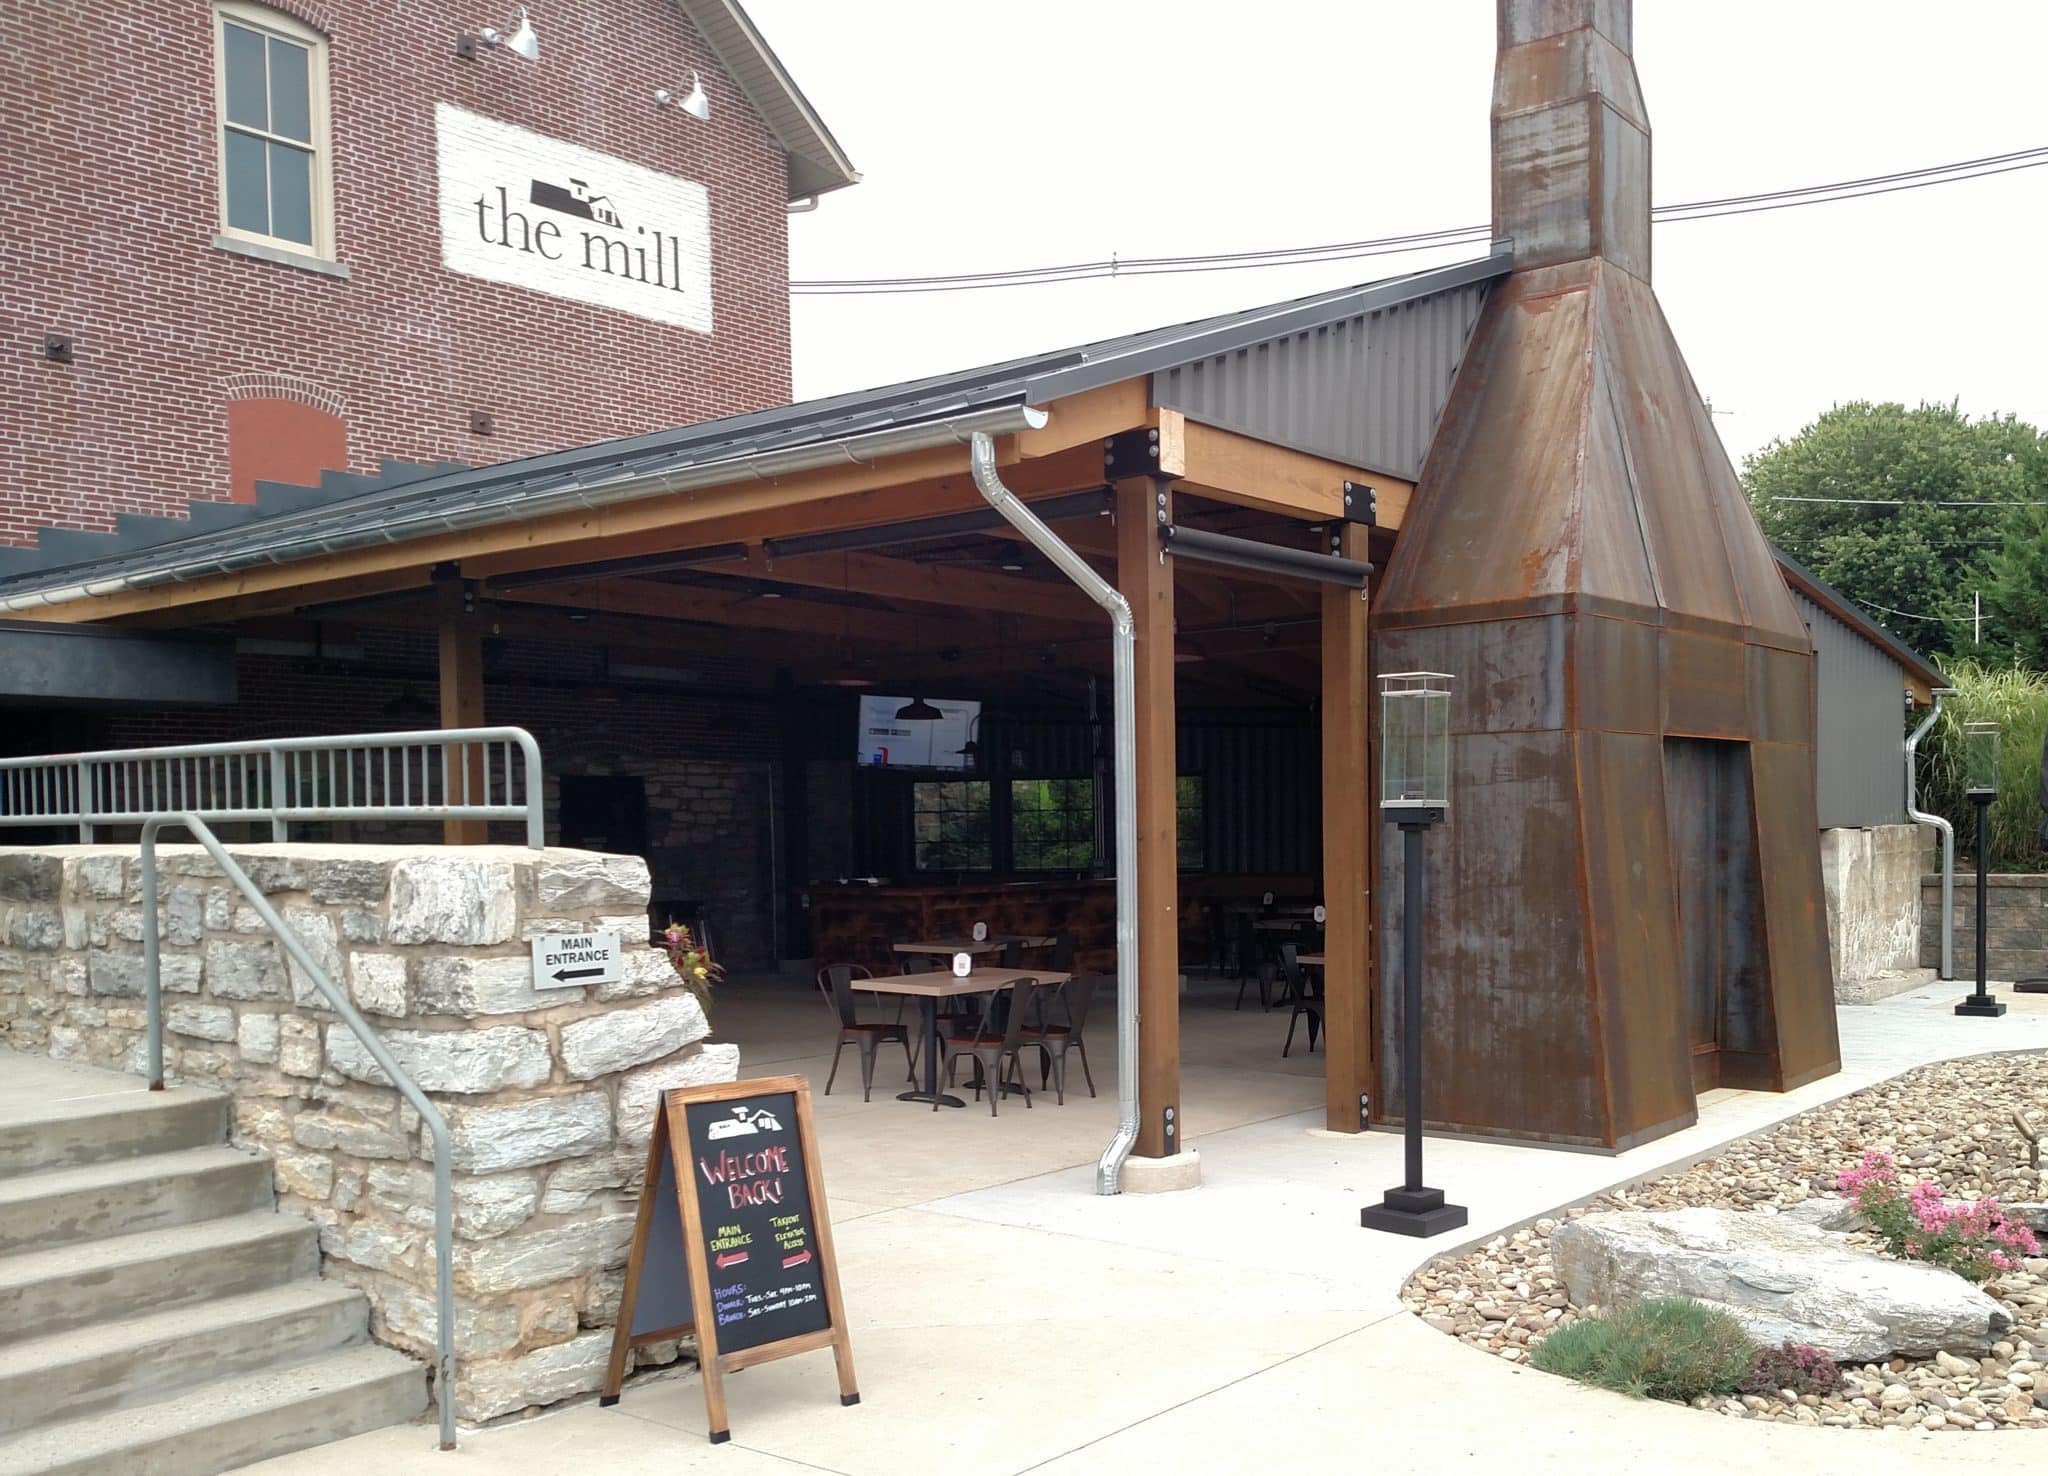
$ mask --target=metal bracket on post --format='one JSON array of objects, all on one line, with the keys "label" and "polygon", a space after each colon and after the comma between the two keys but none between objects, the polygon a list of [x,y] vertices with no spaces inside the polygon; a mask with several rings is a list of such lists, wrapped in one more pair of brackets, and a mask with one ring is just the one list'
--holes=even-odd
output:
[{"label": "metal bracket on post", "polygon": [[1342,487],[1343,510],[1342,517],[1345,522],[1376,528],[1376,490],[1368,484],[1345,481]]},{"label": "metal bracket on post", "polygon": [[1104,440],[1104,480],[1111,483],[1139,476],[1158,476],[1160,472],[1160,435],[1157,428],[1120,433]]},{"label": "metal bracket on post", "polygon": [[1178,1141],[1177,1114],[1175,1106],[1169,1105],[1163,1109],[1163,1137],[1164,1156],[1171,1157],[1179,1152]]}]

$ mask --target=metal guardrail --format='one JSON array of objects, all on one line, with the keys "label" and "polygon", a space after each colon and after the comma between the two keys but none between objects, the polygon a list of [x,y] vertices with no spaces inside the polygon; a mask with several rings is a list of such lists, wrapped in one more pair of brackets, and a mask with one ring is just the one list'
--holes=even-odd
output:
[{"label": "metal guardrail", "polygon": [[268,821],[273,841],[286,842],[293,821],[498,819],[524,821],[528,847],[544,846],[542,770],[538,744],[518,727],[478,727],[119,750],[0,759],[0,827],[76,825],[80,841],[91,842],[97,825],[139,826],[149,1088],[164,1088],[156,841],[165,826],[183,827],[193,835],[425,1123],[434,1147],[438,1405],[442,1449],[455,1449],[451,1145],[446,1121],[381,1040],[213,833],[209,823]]},{"label": "metal guardrail", "polygon": [[287,841],[291,822],[363,819],[492,819],[525,821],[527,846],[544,845],[540,754],[533,736],[518,727],[478,727],[119,750],[0,759],[0,826],[76,825],[80,842],[91,842],[99,825],[142,825],[156,816],[192,814],[212,823],[269,821],[273,841]]},{"label": "metal guardrail", "polygon": [[149,816],[142,824],[140,860],[147,1025],[147,1071],[150,1090],[164,1089],[163,1040],[156,847],[157,835],[164,826],[181,826],[191,833],[271,931],[290,958],[299,966],[424,1122],[434,1145],[436,1293],[437,1297],[437,1396],[442,1450],[455,1450],[454,1377],[455,1370],[452,1265],[452,1165],[450,1137],[444,1117],[403,1069],[339,986],[318,966],[294,930],[289,927],[197,813]]}]

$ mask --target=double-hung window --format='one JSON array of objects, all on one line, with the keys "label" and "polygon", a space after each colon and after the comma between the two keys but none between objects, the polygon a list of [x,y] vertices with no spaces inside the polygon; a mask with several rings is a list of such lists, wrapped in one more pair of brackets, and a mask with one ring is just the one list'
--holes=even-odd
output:
[{"label": "double-hung window", "polygon": [[332,257],[327,91],[327,41],[320,33],[281,13],[239,0],[217,0],[217,87],[220,133],[221,229],[227,237],[324,258]]}]

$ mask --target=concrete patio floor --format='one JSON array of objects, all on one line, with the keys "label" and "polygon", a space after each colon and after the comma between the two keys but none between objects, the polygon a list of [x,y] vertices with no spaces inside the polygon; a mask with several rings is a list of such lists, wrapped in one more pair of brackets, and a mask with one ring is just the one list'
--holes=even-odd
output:
[{"label": "concrete patio floor", "polygon": [[[398,1427],[250,1468],[280,1476],[452,1470],[523,1475],[569,1471],[1106,1472],[1169,1462],[1205,1472],[1368,1464],[1378,1471],[1678,1469],[1752,1473],[1762,1461],[1844,1473],[1918,1470],[2048,1456],[2048,1437],[2035,1433],[1933,1436],[1758,1425],[1592,1391],[1484,1355],[1424,1327],[1397,1306],[1397,1288],[1418,1263],[1592,1193],[1698,1157],[1721,1143],[1926,1061],[1987,1051],[2048,1048],[2048,1013],[2020,1008],[1999,1021],[1957,1019],[1947,1008],[1965,990],[1951,983],[1840,1012],[1845,1071],[1792,1094],[1714,1093],[1697,1127],[1620,1156],[1445,1140],[1431,1141],[1428,1177],[1472,1209],[1471,1232],[1426,1245],[1360,1230],[1356,1211],[1400,1176],[1398,1137],[1336,1137],[1320,1130],[1320,1056],[1279,1059],[1284,1013],[1233,1012],[1211,983],[1187,1000],[1185,1117],[1203,1157],[1204,1186],[1189,1193],[1104,1199],[1090,1194],[1093,1161],[1114,1126],[1113,1036],[1098,1023],[1097,1098],[943,1112],[895,1101],[903,1065],[878,1067],[874,1102],[861,1104],[852,1052],[832,1097],[818,1097],[819,1134],[864,1402],[841,1410],[826,1354],[767,1363],[728,1380],[733,1443],[708,1446],[700,1387],[690,1374],[660,1373],[632,1383],[615,1409],[585,1402],[533,1420],[468,1433],[454,1455],[433,1452],[430,1426]],[[800,1071],[823,1083],[833,1029],[823,1006],[790,983],[733,983],[715,1015],[718,1036],[740,1042],[747,1075]]]}]

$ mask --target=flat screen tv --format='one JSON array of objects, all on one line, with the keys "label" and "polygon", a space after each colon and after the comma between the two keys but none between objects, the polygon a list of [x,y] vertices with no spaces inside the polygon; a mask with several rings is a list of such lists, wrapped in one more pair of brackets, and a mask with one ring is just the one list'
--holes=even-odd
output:
[{"label": "flat screen tv", "polygon": [[980,702],[924,698],[942,713],[940,720],[900,720],[895,713],[913,701],[912,697],[865,694],[860,698],[859,727],[856,761],[861,766],[956,770],[972,769],[973,760],[961,752],[974,735],[981,707]]}]

